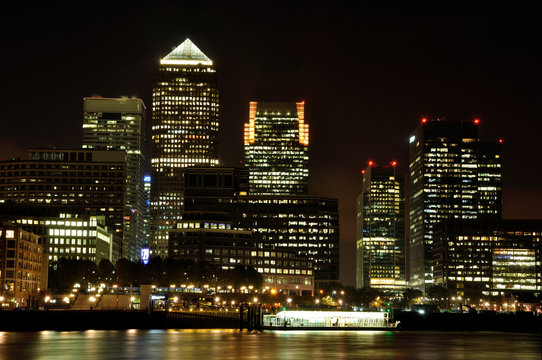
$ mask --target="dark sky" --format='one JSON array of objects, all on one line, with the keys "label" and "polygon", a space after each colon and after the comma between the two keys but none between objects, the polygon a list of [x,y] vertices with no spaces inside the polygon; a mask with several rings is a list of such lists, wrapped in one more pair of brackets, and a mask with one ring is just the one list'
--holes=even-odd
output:
[{"label": "dark sky", "polygon": [[398,159],[400,170],[407,170],[407,137],[422,116],[464,120],[480,117],[482,140],[504,138],[504,216],[511,218],[542,218],[542,180],[540,140],[542,132],[541,60],[539,19],[534,9],[493,5],[475,7],[469,5],[446,8],[371,6],[354,6],[355,2],[252,1],[194,2],[187,6],[184,1],[99,2],[72,2],[77,8],[68,8],[48,2],[33,8],[28,2],[4,12],[0,19],[2,34],[0,159],[25,155],[27,147],[79,148],[81,140],[82,98],[95,94],[107,97],[139,95],[150,109],[153,78],[158,60],[188,37],[215,62],[218,73],[221,101],[221,158],[225,165],[238,165],[241,158],[243,122],[248,118],[248,101],[306,101],[306,119],[310,125],[311,193],[339,198],[341,223],[341,280],[353,285],[354,201],[360,187],[360,171],[370,158],[382,163]]}]

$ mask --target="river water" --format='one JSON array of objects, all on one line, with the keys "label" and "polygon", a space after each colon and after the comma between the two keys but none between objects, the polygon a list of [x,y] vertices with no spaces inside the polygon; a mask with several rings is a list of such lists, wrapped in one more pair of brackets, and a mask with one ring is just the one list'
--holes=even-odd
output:
[{"label": "river water", "polygon": [[536,334],[527,334],[492,332],[436,332],[336,331],[288,331],[240,332],[236,330],[133,330],[113,331],[90,330],[66,332],[45,331],[37,332],[0,332],[0,359],[196,359],[200,360],[229,359],[297,359],[485,359],[541,359],[540,336]]}]

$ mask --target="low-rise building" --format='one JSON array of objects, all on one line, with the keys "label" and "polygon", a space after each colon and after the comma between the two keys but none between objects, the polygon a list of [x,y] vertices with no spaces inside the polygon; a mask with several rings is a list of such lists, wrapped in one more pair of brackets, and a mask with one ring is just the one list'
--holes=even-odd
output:
[{"label": "low-rise building", "polygon": [[38,242],[39,236],[24,230],[20,226],[6,222],[0,225],[0,294],[4,297],[4,301],[13,300],[14,306],[19,307],[32,306],[40,291],[47,289],[47,274],[48,270],[47,257],[44,255],[43,248]]},{"label": "low-rise building", "polygon": [[98,263],[103,259],[114,262],[118,259],[113,258],[113,238],[114,234],[111,228],[107,227],[105,223],[105,217],[89,214],[83,214],[64,212],[54,208],[19,204],[6,203],[0,205],[0,217],[12,221],[21,226],[23,230],[31,232],[39,236],[39,242],[43,247],[50,263],[56,262],[61,258],[89,260]]},{"label": "low-rise building", "polygon": [[481,295],[504,296],[508,297],[512,293],[529,293],[539,294],[542,290],[541,252],[542,220],[491,220],[451,220],[440,223],[435,229],[433,255],[433,273],[435,284],[443,286],[451,290],[451,295],[460,297]]}]

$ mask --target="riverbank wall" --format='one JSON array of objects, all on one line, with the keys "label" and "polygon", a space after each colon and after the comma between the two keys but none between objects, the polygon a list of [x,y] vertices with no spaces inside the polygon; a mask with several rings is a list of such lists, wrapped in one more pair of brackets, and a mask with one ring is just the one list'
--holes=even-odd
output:
[{"label": "riverbank wall", "polygon": [[[238,312],[195,312],[138,311],[68,310],[62,311],[5,310],[0,312],[0,331],[39,331],[44,330],[67,331],[75,331],[93,329],[99,330],[126,329],[208,329],[215,328],[246,329],[259,328],[254,323],[250,323],[246,310],[242,318]],[[475,331],[499,331],[529,333],[540,333],[542,326],[542,317],[531,313],[481,313],[435,313],[421,314],[417,312],[395,311],[393,315],[393,320],[400,323],[397,328],[389,328],[396,331],[409,330]]]}]

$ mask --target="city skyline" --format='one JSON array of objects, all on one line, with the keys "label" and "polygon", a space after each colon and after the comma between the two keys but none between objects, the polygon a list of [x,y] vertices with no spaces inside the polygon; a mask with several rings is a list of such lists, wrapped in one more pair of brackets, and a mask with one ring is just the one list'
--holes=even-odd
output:
[{"label": "city skyline", "polygon": [[[352,272],[355,231],[355,197],[361,188],[361,171],[369,158],[379,162],[396,157],[399,169],[406,171],[408,136],[423,115],[432,118],[444,115],[453,121],[480,118],[484,140],[504,139],[504,218],[541,218],[542,212],[538,204],[542,199],[539,169],[531,165],[532,154],[536,154],[536,135],[539,131],[540,110],[536,105],[541,94],[534,85],[539,77],[539,55],[533,48],[529,24],[513,12],[508,16],[503,9],[493,8],[487,14],[473,8],[469,14],[428,12],[401,14],[370,9],[366,15],[347,15],[334,6],[317,5],[309,10],[297,4],[281,17],[283,28],[273,32],[277,11],[264,15],[260,26],[248,33],[254,23],[247,19],[248,10],[213,8],[207,21],[201,9],[193,8],[196,15],[184,25],[173,24],[149,12],[149,23],[135,30],[124,46],[109,41],[110,32],[123,33],[111,14],[101,20],[105,26],[102,30],[71,23],[69,19],[47,28],[36,41],[38,61],[16,57],[3,60],[6,82],[2,96],[7,120],[2,125],[1,151],[5,159],[19,156],[32,147],[77,148],[80,137],[81,98],[94,93],[109,97],[139,95],[150,108],[150,95],[156,60],[187,37],[193,39],[217,64],[221,97],[221,156],[225,165],[238,165],[242,152],[242,130],[248,116],[246,105],[249,100],[307,100],[306,118],[311,127],[311,174],[310,193],[340,198],[342,274]],[[29,39],[21,34],[8,40],[8,52],[19,53]],[[75,44],[74,36],[95,35],[82,46]],[[36,66],[40,86],[23,69]],[[22,98],[37,106],[20,113]],[[131,10],[136,19],[145,19],[147,14],[140,8]],[[322,54],[322,50],[334,56],[341,69]],[[314,26],[319,20],[326,20],[330,28]],[[22,86],[32,94],[18,99]],[[510,29],[498,24],[501,19],[509,19]],[[224,11],[232,20],[220,20],[219,11]],[[120,19],[123,24],[135,23],[126,15]],[[68,34],[62,26],[66,21],[73,26]],[[353,277],[341,277],[345,283],[353,284]],[[203,30],[199,23],[208,24],[217,21]],[[72,49],[66,58],[65,48]],[[173,8],[172,16],[181,10]]]}]

